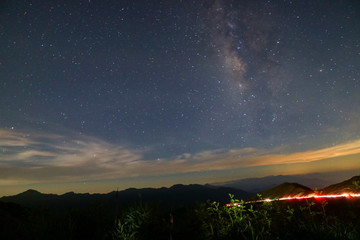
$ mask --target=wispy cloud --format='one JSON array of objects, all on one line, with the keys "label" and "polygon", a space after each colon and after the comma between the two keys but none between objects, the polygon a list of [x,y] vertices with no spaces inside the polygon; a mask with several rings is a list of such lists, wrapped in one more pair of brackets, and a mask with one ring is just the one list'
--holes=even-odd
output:
[{"label": "wispy cloud", "polygon": [[[350,142],[326,148],[315,150],[300,152],[282,154],[278,153],[280,149],[259,149],[253,148],[235,149],[224,151],[206,151],[191,155],[187,155],[186,159],[183,156],[179,157],[174,161],[170,161],[168,165],[173,165],[174,170],[179,171],[193,171],[216,170],[227,170],[235,168],[254,166],[274,165],[285,164],[292,164],[312,162],[332,158],[360,154],[360,140]],[[167,172],[172,168],[167,166]]]},{"label": "wispy cloud", "polygon": [[192,154],[186,153],[172,158],[160,159],[144,159],[144,152],[120,145],[112,144],[97,138],[87,136],[69,137],[59,135],[34,133],[26,134],[20,132],[0,129],[0,185],[36,182],[66,181],[77,181],[85,179],[89,180],[123,178],[150,175],[170,174],[216,170],[227,170],[243,167],[314,162],[319,160],[356,154],[360,154],[360,140],[350,142],[322,149],[300,152],[280,154],[278,149],[258,149],[254,148],[234,149],[221,149],[210,151],[204,151]]},{"label": "wispy cloud", "polygon": [[43,134],[35,132],[27,134],[20,132],[0,129],[0,182],[5,179],[42,180],[52,180],[56,181],[61,180],[68,181],[86,177],[91,179],[105,177],[112,177],[124,175],[129,175],[128,167],[141,159],[142,155],[140,151],[130,149],[120,145],[111,144],[100,139],[87,136],[70,137],[50,134]]}]

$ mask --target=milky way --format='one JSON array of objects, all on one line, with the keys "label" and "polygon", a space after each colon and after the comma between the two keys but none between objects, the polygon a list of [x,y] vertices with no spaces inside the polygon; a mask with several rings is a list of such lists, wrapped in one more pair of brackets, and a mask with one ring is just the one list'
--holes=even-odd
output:
[{"label": "milky way", "polygon": [[42,186],[46,184],[84,183],[91,181],[100,187],[92,190],[102,191],[98,181],[106,181],[111,188],[130,186],[157,186],[180,182],[208,182],[227,179],[275,174],[301,174],[319,171],[336,171],[343,160],[343,170],[359,167],[356,162],[359,156],[360,121],[360,5],[358,1],[345,0],[325,1],[183,1],[60,1],[2,1],[0,11],[0,177],[0,184],[8,186]]}]

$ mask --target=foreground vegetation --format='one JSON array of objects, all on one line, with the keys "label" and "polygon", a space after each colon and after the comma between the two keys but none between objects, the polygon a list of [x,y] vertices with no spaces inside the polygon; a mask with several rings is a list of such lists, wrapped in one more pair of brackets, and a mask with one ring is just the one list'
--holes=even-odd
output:
[{"label": "foreground vegetation", "polygon": [[[360,199],[344,199],[325,200],[312,199],[300,201],[286,201],[258,203],[227,207],[223,204],[216,202],[199,203],[187,206],[174,206],[157,203],[138,203],[131,205],[119,207],[115,210],[103,205],[94,205],[84,209],[69,209],[65,211],[56,211],[44,208],[23,208],[18,205],[9,203],[0,203],[0,239],[121,239],[125,240],[146,239],[189,239],[284,239],[360,239]],[[243,203],[230,195],[232,203]]]},{"label": "foreground vegetation", "polygon": [[214,202],[208,210],[207,218],[204,222],[204,231],[206,239],[360,239],[359,217],[359,201],[355,202],[343,199],[328,201],[306,200],[289,202],[285,201],[273,202],[265,202],[254,205],[243,205],[226,208],[220,206]]},{"label": "foreground vegetation", "polygon": [[[216,202],[198,205],[193,211],[185,213],[180,211],[175,215],[170,214],[169,221],[166,222],[166,218],[159,219],[152,215],[152,210],[140,205],[136,208],[130,209],[123,217],[118,220],[112,235],[113,239],[209,239],[328,239],[360,239],[360,204],[359,200],[336,199],[338,200],[324,201],[309,200],[288,202],[266,202],[253,205],[244,204],[237,206],[227,207]],[[232,197],[231,203],[242,203]],[[180,219],[175,219],[177,215]],[[176,220],[181,221],[177,224]]]}]

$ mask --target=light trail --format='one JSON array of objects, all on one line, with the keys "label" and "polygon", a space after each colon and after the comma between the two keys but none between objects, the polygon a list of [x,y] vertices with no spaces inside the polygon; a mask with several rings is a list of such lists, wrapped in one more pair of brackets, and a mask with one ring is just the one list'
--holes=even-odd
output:
[{"label": "light trail", "polygon": [[356,198],[360,197],[360,194],[358,193],[345,193],[341,194],[323,195],[316,194],[312,194],[304,196],[298,196],[294,197],[290,196],[281,198],[273,199],[265,199],[252,201],[248,201],[243,203],[240,203],[226,204],[227,207],[235,206],[252,203],[268,202],[279,201],[290,201],[295,200],[314,199],[327,199],[346,198]]}]

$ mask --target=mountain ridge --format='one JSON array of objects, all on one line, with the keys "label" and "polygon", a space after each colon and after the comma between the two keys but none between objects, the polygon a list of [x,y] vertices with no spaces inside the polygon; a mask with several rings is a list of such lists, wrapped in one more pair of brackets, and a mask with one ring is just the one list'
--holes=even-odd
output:
[{"label": "mountain ridge", "polygon": [[345,192],[360,192],[360,188],[359,190],[360,184],[360,174],[359,176],[355,176],[342,182],[330,185],[320,190],[323,192],[329,194],[342,194]]},{"label": "mountain ridge", "polygon": [[262,192],[259,194],[263,197],[261,198],[272,199],[276,199],[289,196],[294,197],[300,197],[312,194],[314,193],[314,190],[310,188],[300,184],[296,183],[291,183],[285,182],[275,187]]},{"label": "mountain ridge", "polygon": [[[314,190],[306,186],[296,183],[290,183],[286,182],[274,187],[260,193],[263,198],[275,199],[287,197],[299,197],[306,196],[314,194],[323,195],[332,195],[348,193],[360,193],[360,176],[355,176],[351,178],[342,182],[330,185],[322,189],[318,190]],[[357,185],[353,184],[357,181]]]},{"label": "mountain ridge", "polygon": [[0,198],[0,202],[11,202],[26,206],[36,206],[40,205],[45,206],[53,206],[59,209],[65,208],[69,206],[81,207],[85,207],[97,202],[101,202],[108,205],[128,204],[132,204],[139,201],[148,202],[161,202],[162,204],[175,205],[186,205],[197,202],[203,202],[209,200],[213,201],[226,202],[229,200],[229,192],[240,198],[248,198],[252,194],[242,190],[223,187],[210,188],[206,186],[198,184],[185,185],[177,184],[167,188],[141,188],[143,189],[130,188],[120,191],[114,191],[102,194],[96,193],[80,193],[68,192],[60,195],[54,194],[49,194],[41,193],[35,190],[31,189],[13,196],[5,196]]},{"label": "mountain ridge", "polygon": [[[34,189],[30,189],[16,195],[10,196],[5,196],[0,198],[0,202],[10,202],[19,204],[25,206],[52,206],[61,209],[71,206],[76,207],[85,207],[95,203],[101,202],[113,206],[117,204],[131,204],[138,201],[151,202],[160,202],[163,204],[185,205],[197,202],[203,202],[208,200],[223,203],[229,201],[229,194],[234,194],[237,199],[247,199],[254,198],[254,194],[249,192],[234,188],[223,186],[192,184],[188,185],[176,184],[168,188],[164,187],[158,188],[130,188],[120,191],[114,191],[102,194],[98,193],[79,193],[69,192],[62,194],[52,194],[42,193]],[[295,182],[285,182],[259,193],[264,198],[270,198],[274,199],[291,196],[296,197],[315,194],[313,189]],[[330,185],[319,190],[320,194],[341,194],[349,191],[356,193],[360,192],[360,176],[355,176],[342,182]],[[358,182],[358,186],[354,186],[354,182]]]},{"label": "mountain ridge", "polygon": [[318,189],[324,188],[332,183],[323,179],[315,177],[310,176],[298,175],[272,175],[258,178],[248,178],[236,180],[229,181],[225,182],[213,183],[210,185],[217,186],[222,186],[234,188],[254,193],[259,193],[267,190],[285,182],[289,182],[289,183],[293,182],[298,183],[302,185],[307,186],[313,189],[317,188]]}]

